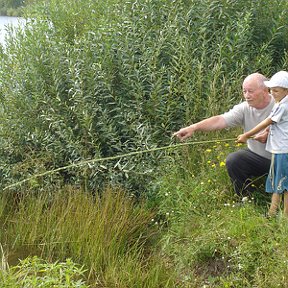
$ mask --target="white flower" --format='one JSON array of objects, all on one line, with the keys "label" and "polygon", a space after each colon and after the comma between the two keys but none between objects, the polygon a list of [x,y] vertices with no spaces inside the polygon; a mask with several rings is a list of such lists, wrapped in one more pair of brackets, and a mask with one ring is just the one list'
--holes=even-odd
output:
[{"label": "white flower", "polygon": [[243,203],[247,202],[249,199],[248,197],[243,197],[242,200]]}]

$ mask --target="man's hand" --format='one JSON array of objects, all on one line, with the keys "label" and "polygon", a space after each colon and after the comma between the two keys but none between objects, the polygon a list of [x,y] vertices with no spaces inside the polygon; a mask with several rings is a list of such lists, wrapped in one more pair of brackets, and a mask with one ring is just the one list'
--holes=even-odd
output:
[{"label": "man's hand", "polygon": [[192,136],[194,132],[193,126],[187,126],[189,127],[182,128],[178,131],[173,134],[173,137],[176,137],[182,141]]},{"label": "man's hand", "polygon": [[269,131],[269,129],[265,129],[265,130],[257,134],[253,137],[253,139],[260,142],[261,143],[266,143]]}]

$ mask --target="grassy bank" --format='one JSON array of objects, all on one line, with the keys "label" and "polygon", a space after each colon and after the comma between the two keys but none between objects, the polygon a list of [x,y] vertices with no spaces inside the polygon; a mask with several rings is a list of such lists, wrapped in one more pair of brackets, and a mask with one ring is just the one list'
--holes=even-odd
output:
[{"label": "grassy bank", "polygon": [[260,185],[251,199],[239,199],[234,195],[225,170],[222,163],[224,155],[233,149],[239,149],[233,143],[211,145],[204,150],[200,149],[187,151],[170,168],[170,173],[160,181],[159,185],[162,197],[160,202],[162,213],[169,216],[169,231],[162,238],[163,255],[169,259],[171,264],[181,277],[184,287],[287,287],[287,277],[285,271],[287,267],[287,246],[285,242],[288,231],[287,227],[288,221],[281,214],[281,210],[275,219],[266,219],[265,214],[270,201],[270,196],[264,193],[264,188]]},{"label": "grassy bank", "polygon": [[[67,258],[83,268],[83,274],[75,268],[73,277],[92,287],[193,287],[260,287],[287,287],[287,278],[285,273],[288,263],[287,247],[284,240],[288,237],[287,220],[280,214],[274,219],[264,218],[270,199],[260,186],[252,199],[238,199],[233,192],[225,168],[225,157],[229,152],[242,148],[232,142],[218,142],[182,148],[176,151],[171,151],[166,166],[154,187],[150,192],[150,200],[140,201],[129,197],[119,189],[107,189],[102,197],[90,195],[82,191],[70,187],[47,193],[25,193],[21,195],[1,194],[1,242],[3,251],[2,260],[2,283],[8,283],[7,275],[15,280],[12,267],[18,264],[18,259],[36,255],[46,263],[46,272],[49,263],[64,263]],[[25,271],[29,265],[20,268]],[[18,283],[24,279],[18,276]]]}]

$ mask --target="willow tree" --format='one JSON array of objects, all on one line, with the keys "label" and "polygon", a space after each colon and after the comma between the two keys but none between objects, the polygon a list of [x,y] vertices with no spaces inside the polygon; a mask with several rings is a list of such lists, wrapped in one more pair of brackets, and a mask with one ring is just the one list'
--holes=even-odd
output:
[{"label": "willow tree", "polygon": [[[194,1],[142,0],[131,2],[119,0],[100,1],[84,0],[52,0],[48,1],[38,1],[27,10],[27,23],[24,28],[11,34],[6,49],[2,51],[0,79],[3,108],[1,115],[1,165],[3,185],[40,173],[89,159],[108,157],[170,144],[172,132],[182,126],[212,114],[220,113],[241,99],[240,83],[245,75],[258,70],[268,75],[274,70],[287,64],[287,58],[283,52],[287,47],[287,43],[282,36],[286,35],[284,8],[288,6],[287,1],[246,1],[216,0]],[[67,182],[83,186],[94,191],[107,182],[117,185],[123,185],[136,192],[143,192],[157,176],[157,172],[165,158],[158,153],[136,155],[135,156],[62,171],[37,180],[35,185]],[[259,33],[264,18],[270,29],[262,38]],[[279,61],[274,62],[279,46],[283,54]]]}]

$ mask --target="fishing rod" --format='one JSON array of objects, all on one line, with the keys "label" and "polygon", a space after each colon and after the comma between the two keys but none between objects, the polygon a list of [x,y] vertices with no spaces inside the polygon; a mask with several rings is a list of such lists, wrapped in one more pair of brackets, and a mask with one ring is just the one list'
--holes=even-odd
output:
[{"label": "fishing rod", "polygon": [[189,142],[181,143],[148,149],[135,151],[123,154],[112,156],[100,158],[96,158],[88,160],[81,161],[74,163],[70,164],[66,166],[59,167],[55,169],[43,172],[44,173],[35,174],[18,182],[14,183],[3,188],[3,190],[6,190],[10,188],[18,186],[33,179],[56,173],[57,172],[65,170],[72,168],[79,167],[90,164],[94,164],[94,163],[114,160],[129,157],[134,156],[139,154],[150,153],[157,151],[172,149],[174,149],[185,146],[194,145],[205,144],[209,143],[222,142],[236,141],[236,139],[234,138],[227,138],[225,139],[216,139],[200,141]]}]

